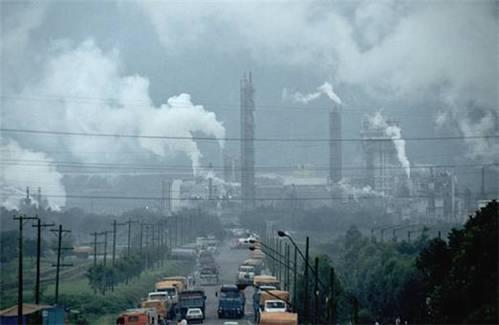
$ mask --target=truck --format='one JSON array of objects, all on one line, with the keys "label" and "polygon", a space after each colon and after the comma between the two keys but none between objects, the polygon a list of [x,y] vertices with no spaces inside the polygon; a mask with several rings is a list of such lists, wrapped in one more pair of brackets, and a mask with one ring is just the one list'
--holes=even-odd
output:
[{"label": "truck", "polygon": [[173,306],[169,301],[162,299],[147,299],[141,303],[141,307],[147,309],[155,309],[158,315],[158,321],[161,323],[168,319],[172,319],[176,316],[175,315],[173,311]]},{"label": "truck", "polygon": [[184,276],[171,276],[167,277],[163,277],[162,280],[169,281],[180,281],[178,282],[182,283],[182,288],[186,288],[187,286],[187,278]]},{"label": "truck", "polygon": [[248,258],[250,259],[246,259],[242,264],[242,265],[246,265],[251,266],[254,268],[254,271],[253,271],[255,275],[260,275],[263,268],[263,261],[262,259]]},{"label": "truck", "polygon": [[217,313],[219,318],[244,318],[245,303],[245,299],[244,292],[239,290],[238,286],[230,284],[225,284],[221,286],[220,291],[215,294],[219,297],[219,301]]},{"label": "truck", "polygon": [[263,292],[267,291],[276,290],[276,286],[272,285],[268,285],[262,284],[262,285],[255,287],[254,293],[252,299],[253,297],[253,303],[254,319],[256,322],[260,308],[260,296]]},{"label": "truck", "polygon": [[158,325],[159,323],[158,314],[154,308],[136,308],[134,309],[128,309],[124,312],[120,314],[116,320],[116,324],[121,325]]},{"label": "truck", "polygon": [[[256,319],[258,320],[263,312],[274,312],[270,310],[265,310],[266,305],[267,301],[275,302],[280,301],[284,303],[284,311],[288,310],[287,309],[287,301],[289,301],[289,292],[280,290],[262,290],[259,295],[259,300],[258,305],[259,307],[257,312]],[[267,306],[267,309],[272,309],[272,306]],[[276,306],[276,310],[280,307]],[[282,310],[282,305],[281,308]]]},{"label": "truck", "polygon": [[298,315],[297,313],[285,312],[263,312],[261,315],[259,323],[261,325],[298,325]]},{"label": "truck", "polygon": [[273,287],[278,288],[280,287],[280,283],[278,279],[274,276],[270,275],[255,275],[253,282],[253,287],[257,288],[263,285],[270,286],[275,286]]},{"label": "truck", "polygon": [[166,292],[170,301],[174,305],[178,303],[178,296],[181,291],[185,288],[184,283],[180,280],[167,280],[163,279],[163,280],[158,282],[155,284],[155,288],[156,292]]},{"label": "truck", "polygon": [[255,270],[254,266],[250,265],[244,265],[244,264],[239,266],[236,282],[239,285],[250,285],[254,282],[253,281],[255,274]]},{"label": "truck", "polygon": [[183,320],[186,316],[187,312],[190,308],[200,308],[203,314],[203,320],[205,313],[205,306],[206,296],[204,290],[200,289],[187,289],[180,292],[179,297],[179,301],[177,307],[177,311],[180,315]]},{"label": "truck", "polygon": [[195,248],[183,247],[181,248],[172,248],[171,251],[171,256],[175,259],[195,259],[197,255],[197,249]]},{"label": "truck", "polygon": [[260,249],[256,249],[252,251],[250,255],[251,255],[251,258],[258,259],[262,259],[262,261],[265,257],[265,253]]},{"label": "truck", "polygon": [[271,300],[266,300],[263,308],[263,312],[287,312],[288,310],[287,304],[285,301],[277,299],[273,299]]},{"label": "truck", "polygon": [[199,276],[201,284],[202,285],[217,285],[219,280],[219,276],[218,271],[216,267],[212,267],[206,266],[200,270]]}]

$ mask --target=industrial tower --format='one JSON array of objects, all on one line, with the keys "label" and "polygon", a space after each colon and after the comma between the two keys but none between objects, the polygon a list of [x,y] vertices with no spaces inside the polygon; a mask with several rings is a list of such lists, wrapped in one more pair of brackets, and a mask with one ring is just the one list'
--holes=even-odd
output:
[{"label": "industrial tower", "polygon": [[255,109],[254,96],[255,91],[252,84],[252,76],[250,71],[247,75],[243,74],[240,91],[241,126],[241,194],[243,210],[249,210],[255,206],[255,148],[254,144],[255,126],[255,120],[254,113]]},{"label": "industrial tower", "polygon": [[335,103],[329,113],[329,181],[332,183],[337,183],[341,180],[342,176],[342,146],[341,139],[342,127],[341,114],[340,107]]}]

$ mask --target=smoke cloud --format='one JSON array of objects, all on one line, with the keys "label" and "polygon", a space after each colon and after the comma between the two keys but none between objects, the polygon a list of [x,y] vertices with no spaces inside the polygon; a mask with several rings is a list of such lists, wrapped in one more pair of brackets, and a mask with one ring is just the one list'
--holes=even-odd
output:
[{"label": "smoke cloud", "polygon": [[[20,200],[24,195],[25,188],[28,186],[33,189],[40,187],[45,191],[49,192],[53,196],[47,198],[49,206],[53,209],[57,210],[65,205],[65,190],[62,181],[63,175],[56,170],[55,166],[51,165],[54,161],[43,153],[29,150],[21,147],[16,141],[5,139],[1,139],[0,151],[3,162],[0,177],[0,187],[1,193],[0,200],[0,204],[11,209],[18,208]],[[40,160],[47,161],[47,164],[39,163]]]},{"label": "smoke cloud", "polygon": [[337,183],[341,191],[345,194],[352,197],[356,200],[360,197],[374,196],[379,197],[384,197],[383,193],[373,190],[369,185],[362,187],[357,187],[351,184],[349,180],[345,178],[343,178]]},{"label": "smoke cloud", "polygon": [[284,101],[289,99],[295,102],[306,104],[321,97],[323,95],[325,95],[331,100],[338,105],[342,105],[342,102],[338,95],[335,93],[331,84],[326,82],[318,87],[316,92],[311,93],[307,94],[303,94],[300,92],[296,92],[290,95],[288,93],[287,89],[284,88],[282,98]]},{"label": "smoke cloud", "polygon": [[85,162],[119,162],[124,158],[120,153],[133,153],[127,155],[128,159],[139,161],[148,153],[160,158],[170,158],[182,153],[191,159],[194,176],[198,173],[202,155],[193,137],[193,133],[201,133],[207,136],[216,138],[222,147],[225,135],[225,129],[214,113],[206,111],[203,106],[193,104],[190,95],[185,93],[169,98],[166,103],[159,106],[154,105],[149,95],[149,80],[139,75],[124,75],[120,62],[119,52],[115,50],[107,52],[102,51],[93,40],[87,40],[78,45],[73,45],[67,42],[56,42],[53,46],[50,57],[45,64],[41,78],[14,95],[21,100],[13,100],[2,114],[6,125],[16,128],[116,134],[153,135],[181,137],[186,139],[108,138],[85,136],[70,136],[64,137],[46,136],[17,138],[23,145],[33,148],[40,148],[46,152],[65,149],[77,160]]},{"label": "smoke cloud", "polygon": [[[179,51],[191,48],[192,44],[206,44],[223,36],[224,46],[219,48],[224,56],[232,50],[238,56],[242,50],[258,62],[271,65],[283,65],[303,69],[318,74],[335,75],[335,83],[360,89],[372,98],[411,101],[439,101],[443,109],[453,111],[446,123],[465,135],[471,130],[479,134],[499,134],[498,127],[482,129],[486,121],[466,118],[475,105],[486,111],[488,116],[497,116],[497,92],[499,79],[496,67],[498,54],[497,39],[498,22],[496,1],[409,1],[391,0],[367,1],[340,1],[327,2],[307,1],[246,1],[235,4],[223,1],[218,3],[192,2],[179,4],[172,2],[140,2],[140,6],[155,26],[158,37],[167,51]],[[487,140],[466,141],[471,156],[480,159],[484,152],[497,152],[494,144]],[[317,93],[307,95],[299,93],[290,97],[298,102],[306,103],[319,97]],[[455,104],[448,104],[447,97],[452,97]],[[224,27],[224,33],[220,34],[220,26]]]},{"label": "smoke cloud", "polygon": [[391,138],[395,147],[397,153],[397,157],[405,172],[407,177],[410,178],[410,163],[406,155],[405,146],[405,141],[401,135],[401,128],[395,124],[387,122],[379,111],[372,116],[368,116],[368,120],[371,126],[384,130],[385,135]]}]

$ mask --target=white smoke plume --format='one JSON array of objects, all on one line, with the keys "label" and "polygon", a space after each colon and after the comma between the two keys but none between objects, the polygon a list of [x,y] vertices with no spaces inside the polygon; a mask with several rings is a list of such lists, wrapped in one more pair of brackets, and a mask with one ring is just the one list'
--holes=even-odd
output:
[{"label": "white smoke plume", "polygon": [[311,93],[307,94],[304,94],[300,92],[296,92],[290,95],[288,93],[287,89],[284,88],[282,98],[284,101],[289,99],[295,102],[306,104],[321,97],[322,95],[326,95],[327,97],[338,105],[342,105],[342,102],[338,95],[334,91],[332,86],[329,82],[325,82],[325,83],[318,87],[316,92]]},{"label": "white smoke plume", "polygon": [[[220,38],[220,26],[225,26],[223,37],[229,45],[220,48],[223,55],[231,50],[238,56],[243,49],[256,61],[264,64],[286,66],[317,74],[334,74],[337,82],[364,91],[374,99],[402,99],[406,102],[423,100],[432,103],[436,100],[445,105],[442,99],[448,94],[455,97],[457,105],[449,105],[448,109],[452,111],[445,123],[464,134],[470,131],[485,133],[480,128],[487,121],[465,118],[473,103],[497,118],[497,92],[499,79],[497,71],[498,43],[497,0],[471,1],[444,1],[365,0],[361,1],[278,1],[208,2],[140,1],[139,5],[150,19],[162,44],[167,51],[189,51],[193,44],[211,44]],[[488,139],[476,139],[468,142],[467,151],[478,160],[486,153],[498,152],[493,142]],[[317,98],[316,92],[314,97],[298,93],[297,102],[308,102]],[[496,127],[487,131],[499,134]]]},{"label": "white smoke plume", "polygon": [[63,42],[55,44],[50,57],[47,61],[40,79],[26,87],[20,94],[15,95],[22,100],[9,102],[9,106],[2,114],[5,120],[5,124],[15,128],[113,134],[158,135],[169,137],[179,137],[183,139],[119,138],[79,136],[55,137],[57,136],[22,137],[23,145],[41,149],[47,152],[62,148],[68,150],[74,158],[84,162],[120,162],[124,157],[119,153],[135,152],[127,155],[127,160],[139,160],[149,152],[159,157],[170,158],[180,153],[188,156],[191,160],[194,176],[198,173],[202,155],[193,137],[193,133],[200,133],[205,136],[217,138],[220,146],[224,145],[225,129],[214,113],[206,111],[201,105],[194,105],[189,94],[182,94],[169,98],[166,104],[155,106],[149,94],[149,80],[139,75],[125,75],[121,69],[119,51],[104,52],[91,40],[87,40],[76,46]]},{"label": "white smoke plume", "polygon": [[348,179],[344,178],[343,178],[337,183],[342,192],[352,197],[356,200],[360,197],[374,196],[379,197],[384,197],[383,193],[373,190],[369,185],[362,187],[357,187],[351,184]]},{"label": "white smoke plume", "polygon": [[407,157],[405,147],[406,142],[402,137],[401,132],[401,128],[393,123],[388,123],[379,111],[372,116],[368,116],[368,120],[371,126],[378,128],[383,129],[386,135],[391,138],[395,147],[397,153],[397,157],[405,172],[407,177],[410,178],[410,163]]},{"label": "white smoke plume", "polygon": [[[56,170],[55,166],[51,165],[53,161],[43,153],[29,150],[22,148],[16,141],[4,139],[0,146],[0,151],[2,158],[2,164],[0,176],[0,204],[11,209],[18,208],[20,200],[23,196],[26,187],[34,188],[41,187],[44,191],[49,192],[52,196],[47,198],[49,206],[56,211],[65,205],[65,190],[62,181],[63,175]],[[39,163],[40,160],[46,161],[48,163]]]}]

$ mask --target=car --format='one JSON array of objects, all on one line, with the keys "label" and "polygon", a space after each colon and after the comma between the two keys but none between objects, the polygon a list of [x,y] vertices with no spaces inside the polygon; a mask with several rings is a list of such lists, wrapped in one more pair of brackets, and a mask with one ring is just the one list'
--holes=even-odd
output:
[{"label": "car", "polygon": [[187,311],[186,315],[186,319],[188,322],[189,323],[203,323],[203,318],[204,318],[202,310],[199,308],[189,308]]}]

